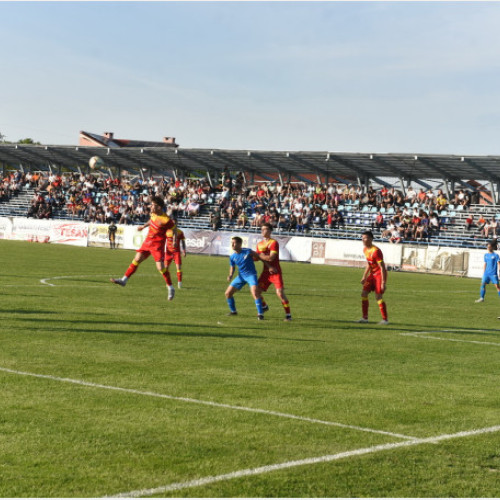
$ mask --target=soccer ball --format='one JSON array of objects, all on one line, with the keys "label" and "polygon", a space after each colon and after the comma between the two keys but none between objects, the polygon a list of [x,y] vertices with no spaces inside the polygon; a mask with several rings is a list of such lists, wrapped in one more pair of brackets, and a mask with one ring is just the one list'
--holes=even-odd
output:
[{"label": "soccer ball", "polygon": [[91,169],[97,169],[103,167],[105,164],[101,157],[96,156],[92,156],[89,161],[89,165]]}]

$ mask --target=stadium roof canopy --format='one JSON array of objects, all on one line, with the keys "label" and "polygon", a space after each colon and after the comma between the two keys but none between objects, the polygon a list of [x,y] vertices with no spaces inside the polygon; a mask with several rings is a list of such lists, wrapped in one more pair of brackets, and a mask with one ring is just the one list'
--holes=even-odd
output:
[{"label": "stadium roof canopy", "polygon": [[311,181],[319,179],[323,182],[342,181],[366,183],[370,181],[385,183],[382,178],[396,178],[407,183],[414,181],[426,185],[423,181],[436,179],[452,183],[466,184],[470,180],[487,181],[500,186],[500,156],[466,156],[418,154],[388,154],[350,153],[311,151],[270,151],[172,148],[158,147],[128,147],[114,148],[83,146],[54,146],[11,144],[0,144],[0,164],[40,170],[58,169],[88,172],[88,161],[93,156],[100,156],[105,162],[106,166],[119,172],[141,175],[140,173],[163,175],[211,175],[226,168],[232,171],[243,171],[251,175],[253,179],[275,180],[281,177],[284,181],[295,180]]}]

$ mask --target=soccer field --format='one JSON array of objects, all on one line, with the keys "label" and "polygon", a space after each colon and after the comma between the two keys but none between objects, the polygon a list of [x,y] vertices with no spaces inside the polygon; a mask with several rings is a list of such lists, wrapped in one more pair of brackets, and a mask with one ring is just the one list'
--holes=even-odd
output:
[{"label": "soccer field", "polygon": [[370,324],[355,324],[360,315],[361,269],[282,263],[294,321],[285,324],[282,307],[273,291],[265,295],[270,308],[263,323],[256,320],[255,306],[247,288],[235,296],[240,315],[228,318],[224,294],[229,258],[188,255],[184,263],[184,288],[168,303],[164,283],[150,258],[143,263],[124,289],[109,283],[109,277],[121,277],[133,257],[132,251],[0,241],[1,286],[0,381],[1,386],[0,443],[0,497],[87,497],[116,496],[203,497],[500,497],[500,329],[500,300],[492,285],[488,285],[485,303],[477,304],[480,280],[430,275],[389,272],[386,297],[390,326],[379,326],[380,314],[373,295],[370,302]]}]

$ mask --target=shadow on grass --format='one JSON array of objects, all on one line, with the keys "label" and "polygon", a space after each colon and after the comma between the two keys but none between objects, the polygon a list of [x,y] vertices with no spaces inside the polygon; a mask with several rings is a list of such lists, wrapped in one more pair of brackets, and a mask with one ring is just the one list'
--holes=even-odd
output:
[{"label": "shadow on grass", "polygon": [[378,320],[374,320],[369,323],[357,323],[356,321],[340,320],[332,320],[306,317],[302,317],[298,320],[307,324],[307,328],[318,329],[343,330],[354,330],[358,331],[362,330],[385,331],[393,333],[412,332],[448,333],[444,331],[449,329],[450,333],[462,334],[487,335],[500,333],[500,324],[498,329],[491,328],[462,327],[442,325],[428,325],[391,322],[387,325],[378,325]]},{"label": "shadow on grass", "polygon": [[[201,332],[182,332],[168,331],[168,329],[177,328],[186,328],[186,325],[176,324],[164,324],[165,330],[148,330],[139,331],[118,329],[114,330],[110,329],[99,329],[77,328],[71,327],[67,328],[63,327],[45,327],[32,329],[31,332],[42,331],[57,333],[86,334],[99,334],[140,335],[159,335],[179,337],[192,337],[196,338],[205,337],[223,338],[244,339],[268,339],[265,336],[231,333]],[[10,327],[9,330],[24,330],[23,328],[15,327]]]},{"label": "shadow on grass", "polygon": [[8,313],[15,314],[24,314],[28,315],[47,314],[60,314],[56,312],[58,311],[46,310],[33,310],[13,309],[0,309],[0,314],[4,314]]},{"label": "shadow on grass", "polygon": [[[87,319],[83,320],[71,320],[47,318],[30,318],[22,318],[22,322],[32,322],[37,324],[32,329],[33,331],[40,330],[51,332],[64,332],[118,334],[143,335],[160,335],[194,337],[203,337],[253,339],[279,341],[310,342],[318,342],[325,343],[324,339],[291,338],[263,335],[255,335],[250,333],[220,332],[207,332],[206,329],[216,329],[249,330],[262,332],[264,326],[272,326],[267,323],[267,325],[253,326],[228,325],[198,324],[200,325],[177,323],[139,322],[113,321],[103,321]],[[101,325],[104,323],[110,325],[125,325],[130,327],[130,329],[115,329],[75,328],[75,325]],[[202,329],[205,331],[199,332],[177,332],[167,331],[172,328],[187,329]],[[138,330],[145,326],[164,328],[166,330]],[[15,326],[10,326],[9,330],[22,330],[23,328]],[[57,323],[62,324],[69,324],[69,327],[56,326],[52,326]]]}]

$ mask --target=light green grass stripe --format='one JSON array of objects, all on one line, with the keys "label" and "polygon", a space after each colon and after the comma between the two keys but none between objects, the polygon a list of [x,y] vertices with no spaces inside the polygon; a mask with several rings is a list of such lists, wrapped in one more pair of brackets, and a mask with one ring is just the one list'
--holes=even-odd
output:
[{"label": "light green grass stripe", "polygon": [[0,367],[0,371],[17,375],[33,377],[83,386],[116,391],[139,395],[159,398],[221,408],[262,414],[302,421],[317,424],[332,426],[370,433],[380,434],[402,439],[415,439],[414,437],[390,432],[334,422],[321,420],[268,410],[220,403],[184,397],[173,396],[151,392],[99,384],[85,381],[59,377],[50,375],[39,374],[9,369],[4,367]]},{"label": "light green grass stripe", "polygon": [[217,482],[258,475],[271,472],[295,467],[335,461],[356,456],[366,455],[384,451],[415,446],[423,444],[435,444],[443,441],[484,434],[498,432],[500,431],[500,425],[492,427],[468,431],[464,431],[453,434],[447,434],[433,437],[418,439],[414,439],[402,442],[379,445],[367,448],[363,448],[320,457],[316,457],[276,464],[250,469],[246,469],[226,474],[215,476],[211,476],[190,481],[175,483],[157,488],[138,490],[109,496],[103,498],[114,498],[125,497],[127,498],[149,496],[212,484]]}]

